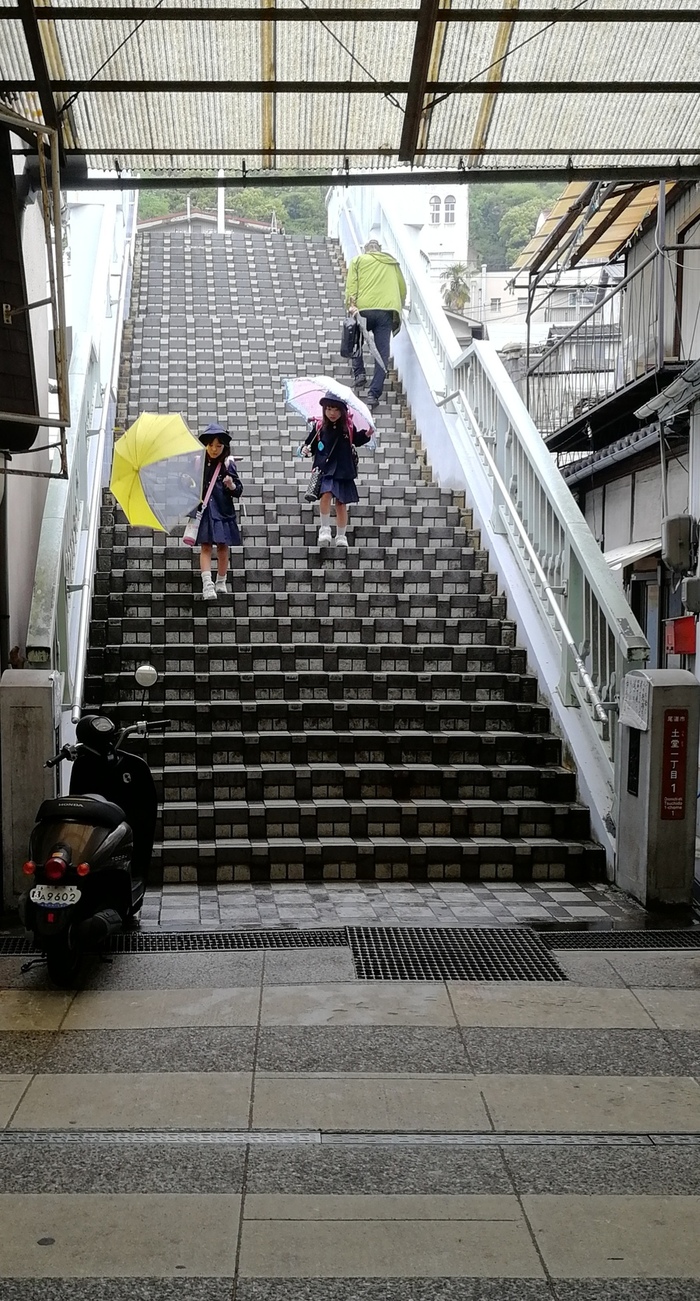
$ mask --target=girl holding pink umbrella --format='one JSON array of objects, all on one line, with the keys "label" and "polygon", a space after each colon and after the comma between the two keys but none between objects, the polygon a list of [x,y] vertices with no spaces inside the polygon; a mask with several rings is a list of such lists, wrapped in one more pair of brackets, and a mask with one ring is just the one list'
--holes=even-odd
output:
[{"label": "girl holding pink umbrella", "polygon": [[313,456],[313,496],[307,495],[307,500],[319,499],[320,516],[318,542],[320,546],[331,542],[331,509],[334,499],[336,510],[336,546],[347,548],[348,505],[359,501],[357,486],[357,448],[368,444],[373,451],[375,434],[372,416],[363,402],[350,390],[326,377],[309,377],[285,380],[285,396],[288,405],[308,420],[309,431],[301,450],[303,456]]}]

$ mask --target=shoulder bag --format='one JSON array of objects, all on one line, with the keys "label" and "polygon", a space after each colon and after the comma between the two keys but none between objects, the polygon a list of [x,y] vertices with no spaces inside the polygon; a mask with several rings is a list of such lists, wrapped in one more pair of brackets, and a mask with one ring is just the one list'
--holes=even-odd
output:
[{"label": "shoulder bag", "polygon": [[194,517],[189,520],[185,528],[182,539],[183,545],[190,546],[195,546],[197,542],[197,537],[201,520],[203,513],[207,506],[219,474],[221,469],[221,463],[219,463],[215,470],[204,500],[198,509]]}]

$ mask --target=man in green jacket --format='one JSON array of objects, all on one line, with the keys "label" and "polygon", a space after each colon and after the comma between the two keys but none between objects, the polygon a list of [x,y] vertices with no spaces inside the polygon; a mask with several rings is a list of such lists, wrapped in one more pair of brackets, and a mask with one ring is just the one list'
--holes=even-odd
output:
[{"label": "man in green jacket", "polygon": [[[401,327],[401,313],[406,299],[406,285],[399,264],[390,254],[382,252],[380,243],[375,239],[371,239],[365,244],[363,253],[353,259],[348,270],[345,293],[346,306],[350,312],[359,313],[364,320],[367,331],[373,336],[374,343],[383,363],[376,361],[367,399],[367,406],[371,409],[377,406],[382,392],[389,361],[391,335],[398,333]],[[361,351],[353,360],[355,387],[359,391],[366,382],[364,359]]]}]

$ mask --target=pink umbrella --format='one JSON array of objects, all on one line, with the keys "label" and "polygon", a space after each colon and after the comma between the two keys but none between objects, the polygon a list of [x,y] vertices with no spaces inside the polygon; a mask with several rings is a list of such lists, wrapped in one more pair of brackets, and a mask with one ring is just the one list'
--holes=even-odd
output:
[{"label": "pink umbrella", "polygon": [[321,417],[320,399],[330,392],[343,401],[352,413],[355,426],[359,429],[375,430],[375,424],[370,410],[350,388],[326,376],[284,378],[285,403],[294,411],[307,420]]}]

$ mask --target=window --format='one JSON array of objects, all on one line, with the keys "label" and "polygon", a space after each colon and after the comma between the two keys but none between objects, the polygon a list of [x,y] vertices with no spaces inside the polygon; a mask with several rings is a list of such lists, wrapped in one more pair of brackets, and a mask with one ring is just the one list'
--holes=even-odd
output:
[{"label": "window", "polygon": [[517,308],[518,312],[526,312],[528,308],[528,297],[519,297],[517,300]]},{"label": "window", "polygon": [[437,196],[432,196],[429,202],[430,210],[430,224],[435,225],[440,225],[441,207],[441,199]]},{"label": "window", "polygon": [[456,201],[454,196],[450,195],[445,197],[445,203],[444,220],[445,224],[455,224],[455,217]]},{"label": "window", "polygon": [[490,310],[493,312],[499,312],[501,309],[501,298],[492,298],[490,301]]}]

